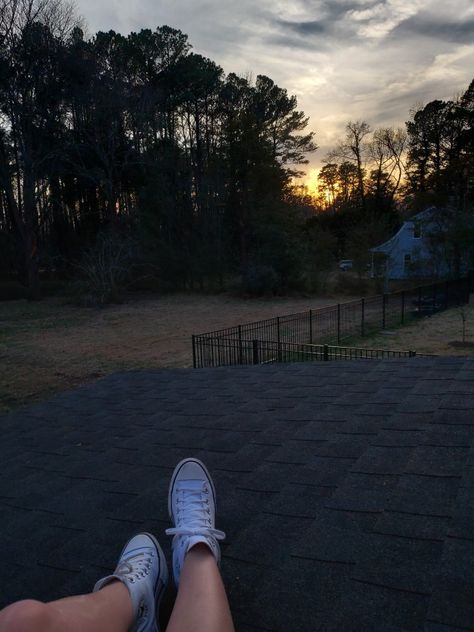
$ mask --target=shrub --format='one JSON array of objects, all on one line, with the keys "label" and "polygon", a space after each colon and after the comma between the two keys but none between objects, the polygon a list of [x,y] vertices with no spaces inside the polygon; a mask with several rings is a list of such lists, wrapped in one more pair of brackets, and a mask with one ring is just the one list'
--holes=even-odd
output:
[{"label": "shrub", "polygon": [[242,288],[245,293],[255,296],[260,296],[266,294],[272,294],[276,292],[280,284],[280,280],[277,273],[272,266],[266,265],[250,265],[244,272],[242,280]]},{"label": "shrub", "polygon": [[371,290],[371,282],[367,279],[345,272],[346,273],[339,273],[337,277],[335,291],[340,293],[354,295],[365,295]]},{"label": "shrub", "polygon": [[104,305],[108,303],[120,303],[123,299],[123,293],[130,281],[135,259],[135,243],[129,238],[124,238],[113,232],[99,234],[94,246],[85,251],[76,266],[80,276],[77,286],[78,292],[83,302],[89,305]]}]

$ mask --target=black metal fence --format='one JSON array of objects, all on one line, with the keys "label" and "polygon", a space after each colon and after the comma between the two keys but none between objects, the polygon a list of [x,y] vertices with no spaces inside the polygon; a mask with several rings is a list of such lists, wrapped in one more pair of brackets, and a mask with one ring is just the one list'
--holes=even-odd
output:
[{"label": "black metal fence", "polygon": [[216,366],[269,364],[279,362],[290,362],[376,359],[414,357],[417,353],[413,351],[396,351],[377,349],[366,349],[351,347],[268,341],[255,340],[239,340],[227,338],[208,338],[201,340],[196,349],[196,367]]},{"label": "black metal fence", "polygon": [[[469,276],[461,279],[440,282],[387,294],[379,295],[317,309],[273,318],[192,336],[194,368],[246,364],[312,359],[347,359],[356,359],[357,351],[368,354],[366,358],[397,357],[408,357],[412,352],[391,352],[384,350],[369,350],[344,347],[340,345],[383,330],[405,324],[411,320],[469,302],[471,285]],[[326,347],[328,357],[318,357],[323,354]],[[341,351],[336,353],[334,344]]]}]

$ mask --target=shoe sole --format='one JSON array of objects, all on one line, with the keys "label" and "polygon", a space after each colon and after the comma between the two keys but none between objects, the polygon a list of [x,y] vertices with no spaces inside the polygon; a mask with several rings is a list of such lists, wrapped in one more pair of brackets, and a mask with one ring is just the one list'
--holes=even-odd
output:
[{"label": "shoe sole", "polygon": [[[163,585],[162,589],[155,599],[155,617],[154,632],[161,632],[157,622],[158,618],[160,604],[166,590],[166,587],[169,581],[169,574],[166,559],[160,545],[155,537],[150,532],[140,532],[134,535],[145,535],[151,539],[158,553],[160,564],[160,573],[157,578],[154,588],[154,593],[156,593],[158,583],[161,581]],[[121,558],[128,545],[128,541],[123,549],[119,559]]]},{"label": "shoe sole", "polygon": [[213,496],[215,512],[217,511],[216,494],[215,487],[211,476],[205,465],[199,459],[195,458],[188,458],[184,459],[178,463],[173,472],[170,484],[168,498],[168,511],[170,519],[173,520],[172,509],[172,491],[174,487],[175,481],[182,467],[189,462],[193,462],[199,465],[203,469],[210,484]]}]

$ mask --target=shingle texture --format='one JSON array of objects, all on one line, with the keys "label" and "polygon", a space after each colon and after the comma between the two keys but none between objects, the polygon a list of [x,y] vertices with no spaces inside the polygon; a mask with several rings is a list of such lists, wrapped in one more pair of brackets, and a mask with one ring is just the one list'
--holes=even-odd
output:
[{"label": "shingle texture", "polygon": [[[97,579],[110,571],[125,540],[138,529],[156,533],[170,559],[170,547],[163,530],[169,525],[166,502],[169,479],[176,462],[192,455],[204,460],[215,480],[218,497],[218,527],[228,532],[223,551],[222,569],[238,631],[389,630],[474,630],[474,359],[465,358],[416,358],[410,360],[300,364],[234,368],[121,373],[0,418],[2,475],[0,485],[2,552],[0,568],[0,605],[28,596],[46,600],[91,589]],[[164,618],[174,596],[169,593]]]}]

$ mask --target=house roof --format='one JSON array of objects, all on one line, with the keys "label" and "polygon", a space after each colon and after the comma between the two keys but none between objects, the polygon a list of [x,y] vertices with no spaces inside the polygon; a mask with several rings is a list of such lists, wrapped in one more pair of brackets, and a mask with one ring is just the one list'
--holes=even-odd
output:
[{"label": "house roof", "polygon": [[396,233],[389,239],[385,242],[377,246],[370,249],[370,252],[376,253],[379,252],[385,253],[387,252],[389,253],[396,242],[397,238],[404,229],[407,224],[413,224],[414,221],[420,222],[429,220],[438,210],[436,207],[430,207],[412,216],[409,220],[405,221]]},{"label": "house roof", "polygon": [[223,548],[222,568],[238,631],[421,630],[436,632],[474,628],[474,358],[416,358],[407,360],[318,363],[193,370],[165,370],[120,373],[0,418],[2,473],[0,492],[3,543],[0,570],[1,605],[26,596],[45,600],[89,590],[98,578],[111,570],[124,541],[137,530],[153,531],[162,543],[168,558],[170,548],[163,531],[169,526],[166,503],[169,478],[177,461],[192,454],[205,462],[214,476],[218,497],[218,526],[228,533]]}]

